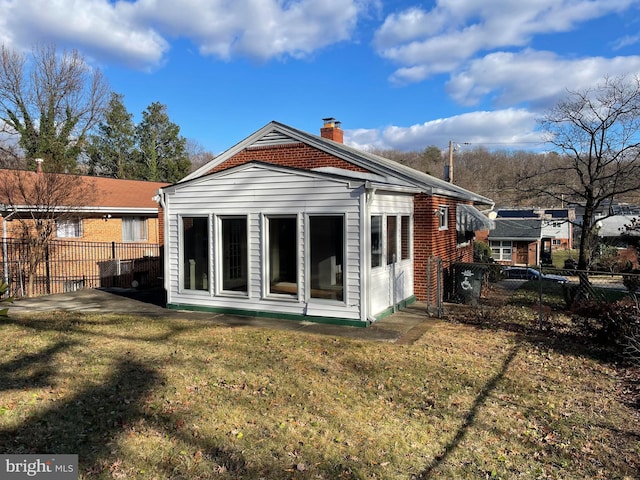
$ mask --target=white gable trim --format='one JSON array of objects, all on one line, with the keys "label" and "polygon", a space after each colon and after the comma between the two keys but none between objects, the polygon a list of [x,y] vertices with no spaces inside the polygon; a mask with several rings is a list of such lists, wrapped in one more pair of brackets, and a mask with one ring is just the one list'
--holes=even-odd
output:
[{"label": "white gable trim", "polygon": [[256,161],[251,161],[246,163],[196,178],[189,181],[184,181],[161,189],[161,193],[171,193],[179,190],[187,186],[195,185],[205,182],[209,179],[214,178],[223,178],[247,170],[253,169],[276,172],[305,177],[309,178],[326,179],[336,182],[345,184],[348,188],[355,188],[366,183],[363,179],[351,178],[333,173],[329,173],[312,170],[294,168]]},{"label": "white gable trim", "polygon": [[469,201],[475,204],[487,205],[493,208],[494,203],[489,199],[452,184],[387,159],[355,149],[346,145],[298,130],[278,122],[272,121],[251,135],[183,179],[183,181],[191,180],[209,171],[246,148],[253,146],[268,139],[266,145],[279,145],[299,142],[308,145],[333,156],[386,177],[389,183],[410,184],[421,191],[429,195],[436,195]]}]

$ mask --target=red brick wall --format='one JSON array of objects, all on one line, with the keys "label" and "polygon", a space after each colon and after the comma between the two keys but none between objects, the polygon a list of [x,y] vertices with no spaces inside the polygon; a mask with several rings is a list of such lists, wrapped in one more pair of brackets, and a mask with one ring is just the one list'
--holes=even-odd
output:
[{"label": "red brick wall", "polygon": [[249,148],[244,150],[212,169],[209,173],[226,169],[252,161],[259,161],[288,167],[304,169],[311,169],[321,167],[333,167],[362,172],[367,172],[367,170],[340,159],[302,143],[271,146]]},{"label": "red brick wall", "polygon": [[164,234],[165,230],[164,217],[165,219],[164,210],[159,204],[158,209],[158,223],[157,227],[158,235],[158,244],[162,246],[164,246],[165,235]]},{"label": "red brick wall", "polygon": [[[443,260],[443,269],[448,270],[453,262],[473,262],[473,248],[472,244],[462,247],[457,247],[456,216],[456,201],[442,197],[431,197],[425,194],[420,194],[415,197],[414,214],[414,290],[418,300],[435,302],[437,273],[435,268],[428,270],[428,262],[430,257],[435,257]],[[439,216],[433,212],[441,206],[448,206],[448,229],[439,230]],[[427,292],[428,285],[432,286],[431,291]],[[430,279],[426,278],[430,272]]]}]

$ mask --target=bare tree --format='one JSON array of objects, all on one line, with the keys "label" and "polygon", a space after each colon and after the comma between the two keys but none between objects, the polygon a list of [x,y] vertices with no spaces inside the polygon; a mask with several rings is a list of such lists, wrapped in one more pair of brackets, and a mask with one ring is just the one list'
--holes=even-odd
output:
[{"label": "bare tree", "polygon": [[597,244],[597,228],[595,215],[600,207],[640,189],[640,76],[630,79],[626,77],[606,78],[602,83],[591,89],[569,92],[567,98],[548,111],[540,123],[548,135],[548,141],[559,149],[562,155],[543,163],[530,165],[530,170],[519,178],[519,187],[528,194],[535,196],[545,196],[559,202],[573,201],[585,209],[580,224],[582,230],[578,263],[578,268],[586,269],[590,266]]},{"label": "bare tree", "polygon": [[200,143],[193,139],[187,139],[185,148],[191,164],[189,172],[192,172],[206,164],[214,159],[215,155],[211,152],[207,151]]},{"label": "bare tree", "polygon": [[19,138],[17,142],[32,167],[34,158],[45,158],[47,170],[55,172],[72,172],[76,170],[78,157],[84,148],[88,133],[100,120],[109,98],[109,89],[106,81],[99,70],[91,70],[77,50],[58,55],[54,45],[39,45],[33,48],[31,58],[3,46],[0,51],[0,119],[4,133]]},{"label": "bare tree", "polygon": [[64,228],[67,222],[78,222],[82,214],[82,207],[91,203],[95,190],[92,178],[66,174],[43,173],[21,170],[0,170],[0,199],[2,220],[11,223],[11,236],[21,242],[21,259],[27,284],[27,295],[31,296],[34,292],[33,285],[46,255],[46,251],[58,228]]}]

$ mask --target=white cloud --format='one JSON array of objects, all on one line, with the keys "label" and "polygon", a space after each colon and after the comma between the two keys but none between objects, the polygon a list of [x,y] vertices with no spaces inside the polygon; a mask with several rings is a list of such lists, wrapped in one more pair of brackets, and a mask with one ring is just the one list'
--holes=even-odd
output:
[{"label": "white cloud", "polygon": [[304,56],[333,43],[349,39],[361,14],[373,3],[353,0],[297,0],[284,2],[276,0],[237,0],[233,2],[202,0],[192,0],[177,2],[173,0],[139,0],[136,5],[138,17],[145,22],[151,22],[170,35],[188,37],[198,45],[202,53],[224,58],[236,55],[244,55],[262,60],[285,55],[296,57]]},{"label": "white cloud", "polygon": [[421,150],[433,144],[444,149],[451,140],[489,148],[509,149],[543,147],[541,134],[537,130],[537,118],[535,114],[524,109],[505,109],[494,111],[482,111],[467,113],[447,118],[434,120],[406,127],[390,126],[378,129],[345,130],[345,144],[365,150],[380,149],[413,150]]},{"label": "white cloud", "polygon": [[514,105],[528,102],[532,108],[546,109],[567,94],[567,90],[580,91],[599,83],[605,74],[612,76],[640,74],[640,56],[616,57],[612,58],[594,57],[579,59],[564,59],[551,52],[543,52],[526,50],[520,53],[500,52],[490,54],[480,59],[469,62],[464,69],[453,75],[447,85],[448,94],[457,102],[466,105],[474,105],[487,96],[491,97],[494,104],[499,106]]},{"label": "white cloud", "polygon": [[152,68],[161,63],[169,47],[169,39],[185,38],[197,45],[201,53],[224,59],[241,56],[264,60],[276,57],[304,57],[324,47],[351,38],[359,18],[371,9],[379,7],[379,0],[236,0],[232,2],[220,0],[118,0],[0,0],[0,40],[5,44],[17,48],[28,49],[38,41],[52,42],[61,46],[82,44],[85,55],[141,68]]},{"label": "white cloud", "polygon": [[133,4],[122,2],[113,5],[104,0],[32,0],[15,2],[11,0],[0,0],[0,9],[4,12],[0,21],[0,29],[5,31],[3,42],[15,48],[28,50],[37,42],[55,43],[61,47],[81,44],[83,51],[87,56],[111,60],[131,66],[144,67],[158,64],[168,48],[168,43],[155,31],[147,26],[136,24],[132,17]]},{"label": "white cloud", "polygon": [[612,45],[612,50],[619,50],[623,48],[637,44],[640,40],[640,35],[627,35],[616,40]]},{"label": "white cloud", "polygon": [[520,0],[459,0],[454,2],[439,1],[433,9],[428,11],[417,8],[412,8],[388,16],[375,35],[374,45],[380,55],[399,64],[400,68],[391,79],[397,82],[413,82],[422,80],[431,75],[449,72],[479,53],[500,49],[526,46],[535,35],[570,31],[580,23],[613,13],[624,11],[637,2],[636,0],[538,0],[534,2],[524,2]]}]

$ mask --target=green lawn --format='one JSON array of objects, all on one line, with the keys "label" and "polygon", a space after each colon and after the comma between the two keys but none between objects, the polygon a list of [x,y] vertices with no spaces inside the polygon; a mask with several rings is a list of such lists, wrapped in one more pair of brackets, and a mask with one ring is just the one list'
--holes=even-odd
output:
[{"label": "green lawn", "polygon": [[[255,328],[231,328],[200,320],[163,320],[125,316],[58,314],[43,317],[0,319],[0,451],[7,453],[79,453],[81,478],[122,479],[273,479],[564,478],[638,478],[640,452],[638,410],[624,402],[619,370],[586,347],[532,333],[508,331],[484,320],[475,325],[434,321],[416,344],[407,346]],[[529,308],[510,305],[482,315],[521,319],[525,325],[535,313]]]}]

